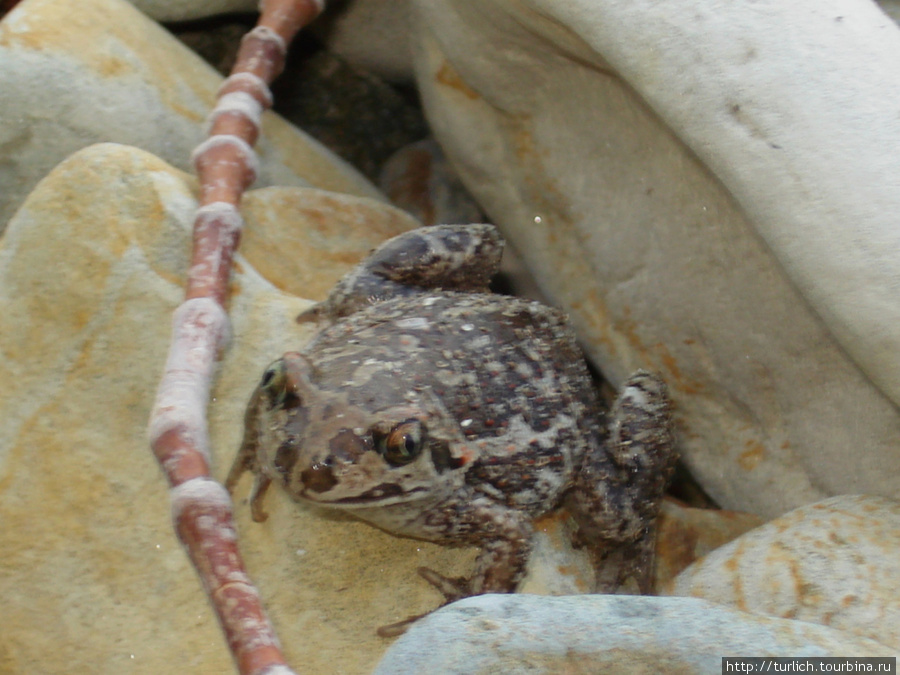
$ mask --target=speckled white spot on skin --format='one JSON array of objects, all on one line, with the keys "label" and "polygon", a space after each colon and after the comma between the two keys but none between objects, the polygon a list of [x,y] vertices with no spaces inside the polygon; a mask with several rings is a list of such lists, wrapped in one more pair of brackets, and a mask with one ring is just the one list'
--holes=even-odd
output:
[{"label": "speckled white spot on skin", "polygon": [[492,339],[490,335],[483,335],[473,339],[470,343],[471,348],[478,350],[485,349],[491,345]]},{"label": "speckled white spot on skin", "polygon": [[429,328],[429,323],[427,319],[423,317],[411,317],[398,320],[394,324],[399,328],[403,329],[426,330]]}]

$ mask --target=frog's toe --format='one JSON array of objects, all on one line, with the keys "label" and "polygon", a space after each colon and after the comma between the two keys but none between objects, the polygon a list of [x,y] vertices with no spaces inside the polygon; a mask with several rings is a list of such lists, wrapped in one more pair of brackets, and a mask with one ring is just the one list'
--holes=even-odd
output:
[{"label": "frog's toe", "polygon": [[318,323],[326,316],[326,309],[323,303],[320,302],[312,305],[298,315],[295,320],[298,323]]},{"label": "frog's toe", "polygon": [[395,623],[379,627],[376,632],[379,637],[386,638],[390,638],[397,637],[405,633],[411,624],[429,613],[424,613],[422,614],[414,615]]},{"label": "frog's toe", "polygon": [[469,580],[461,577],[447,577],[429,568],[423,567],[418,567],[417,573],[441,592],[448,603],[472,595]]},{"label": "frog's toe", "polygon": [[263,503],[265,495],[271,483],[271,479],[261,473],[256,473],[254,482],[249,499],[251,510],[251,515],[254,522],[263,522],[268,518],[268,514],[263,507]]}]

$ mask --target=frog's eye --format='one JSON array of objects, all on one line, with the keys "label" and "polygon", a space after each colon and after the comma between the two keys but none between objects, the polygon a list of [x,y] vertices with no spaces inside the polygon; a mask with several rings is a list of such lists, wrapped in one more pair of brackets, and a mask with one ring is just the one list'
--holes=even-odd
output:
[{"label": "frog's eye", "polygon": [[260,389],[268,398],[272,408],[284,408],[295,407],[301,403],[299,397],[293,389],[290,382],[284,360],[280,359],[268,367],[264,373],[260,385]]},{"label": "frog's eye", "polygon": [[419,420],[409,419],[396,425],[387,433],[373,432],[376,450],[381,454],[388,463],[394,466],[400,466],[408,464],[415,460],[421,453],[424,444],[425,434],[424,426]]}]

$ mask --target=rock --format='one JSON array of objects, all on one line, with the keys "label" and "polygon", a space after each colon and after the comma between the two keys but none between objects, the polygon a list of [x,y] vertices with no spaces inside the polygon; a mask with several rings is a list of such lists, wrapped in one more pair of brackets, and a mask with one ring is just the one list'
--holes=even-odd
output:
[{"label": "rock", "polygon": [[422,111],[415,101],[376,76],[353,66],[328,51],[314,50],[307,43],[296,46],[289,55],[284,74],[274,83],[272,89],[275,100],[275,109],[284,117],[355,167],[370,180],[376,180],[383,164],[397,150],[426,136],[428,132]]},{"label": "rock", "polygon": [[[414,78],[409,41],[409,0],[346,0],[339,3],[326,3],[326,10],[309,28],[330,50],[350,63],[392,82],[410,84]],[[138,9],[156,20],[172,22],[203,18],[235,12],[256,12],[259,4],[259,0],[205,0],[201,3],[194,0],[130,0]]]},{"label": "rock", "polygon": [[334,10],[326,6],[326,12],[309,28],[324,41],[329,50],[339,55],[348,62],[369,72],[376,74],[390,82],[409,84],[414,80],[410,36],[410,0],[349,0],[336,5]]},{"label": "rock", "polygon": [[[0,230],[30,190],[55,165],[76,150],[101,140],[127,143],[152,152],[177,167],[188,171],[191,150],[204,138],[203,123],[212,106],[222,78],[163,29],[122,0],[86,0],[77,4],[61,0],[25,0],[0,21],[0,91],[4,91],[0,107],[0,142],[4,159],[0,167]],[[261,162],[257,185],[307,185],[380,199],[378,191],[359,174],[319,144],[269,112],[263,117],[262,136],[257,146]]]},{"label": "rock", "polygon": [[239,251],[266,280],[281,291],[317,301],[324,299],[341,276],[375,247],[402,231],[419,227],[420,223],[405,212],[370,200],[311,188],[269,187],[250,191],[242,200],[241,211],[248,223]]},{"label": "rock", "polygon": [[[169,673],[176,662],[183,670],[199,673],[231,673],[230,658],[214,616],[172,529],[165,481],[149,449],[145,430],[169,344],[172,310],[181,302],[189,252],[194,180],[142,150],[107,143],[82,150],[55,168],[26,200],[0,241],[0,492],[2,569],[0,589],[4,628],[0,633],[0,672],[94,672]],[[366,525],[296,505],[275,489],[266,502],[271,515],[265,524],[251,523],[246,502],[249,485],[244,481],[236,491],[236,510],[243,554],[293,664],[313,672],[369,672],[385,647],[375,628],[438,605],[439,595],[414,573],[419,564],[460,575],[472,554],[392,537]],[[241,440],[243,409],[265,365],[288,348],[298,348],[309,336],[310,327],[293,321],[310,301],[276,289],[255,271],[264,268],[284,289],[314,300],[323,298],[327,284],[385,238],[417,225],[409,216],[380,202],[301,188],[268,188],[245,195],[245,256],[238,256],[230,308],[233,336],[213,389],[209,416],[216,477],[223,478]],[[295,274],[280,276],[291,264]]]},{"label": "rock", "polygon": [[658,531],[656,547],[655,589],[662,589],[693,562],[750,530],[763,524],[764,520],[755,515],[724,510],[692,508],[681,505],[669,499],[663,502],[657,526]]},{"label": "rock", "polygon": [[590,356],[615,385],[639,365],[662,372],[675,395],[685,461],[708,493],[723,507],[770,516],[842,492],[894,495],[900,466],[900,359],[896,289],[900,282],[900,195],[892,178],[900,172],[900,65],[900,30],[872,4],[781,3],[762,15],[749,5],[710,8],[702,3],[675,4],[541,0],[526,5],[506,1],[420,0],[413,2],[414,63],[425,108],[434,133],[476,199],[522,255],[546,295],[569,312]]},{"label": "rock", "polygon": [[822,624],[876,640],[900,650],[900,503],[872,496],[839,496],[795,510],[747,533],[695,563],[676,578],[669,592],[674,595],[695,596],[748,611]]},{"label": "rock", "polygon": [[216,21],[184,24],[169,27],[172,34],[224,77],[229,75],[235,63],[242,38],[256,25],[255,15],[240,15]]},{"label": "rock", "polygon": [[148,16],[158,21],[167,21],[172,22],[203,18],[235,12],[257,12],[259,5],[259,0],[188,0],[129,0],[133,5]]},{"label": "rock", "polygon": [[411,213],[424,224],[429,225],[445,223],[475,223],[484,221],[483,213],[446,159],[439,145],[431,138],[406,145],[393,154],[384,165],[377,184],[393,204]]},{"label": "rock", "polygon": [[722,655],[795,656],[896,656],[896,652],[885,645],[823,626],[750,614],[692,598],[664,598],[592,595],[558,598],[522,595],[488,595],[471,598],[449,605],[414,624],[409,631],[390,647],[376,669],[375,675],[398,675],[425,673],[656,673],[673,674],[721,672]]},{"label": "rock", "polygon": [[[657,526],[657,537],[655,553],[654,590],[682,596],[669,590],[674,578],[697,560],[747,532],[763,524],[763,520],[755,515],[721,510],[689,508],[667,498],[663,503]],[[595,575],[590,559],[585,550],[574,548],[572,542],[576,538],[577,526],[564,508],[538,519],[535,523],[534,549],[529,561],[528,572],[519,589],[520,593],[556,596],[591,593]],[[619,593],[629,593],[628,588],[623,588]]]},{"label": "rock", "polygon": [[[273,84],[274,111],[350,164],[372,181],[378,178],[384,164],[395,152],[425,137],[428,132],[421,108],[408,90],[394,86],[375,75],[349,63],[323,47],[306,32],[301,32],[291,45],[283,71]],[[226,76],[234,64],[242,37],[255,25],[252,17],[242,16],[229,19],[173,27],[174,35]]]},{"label": "rock", "polygon": [[900,23],[900,1],[896,0],[879,0],[878,5],[895,23]]}]

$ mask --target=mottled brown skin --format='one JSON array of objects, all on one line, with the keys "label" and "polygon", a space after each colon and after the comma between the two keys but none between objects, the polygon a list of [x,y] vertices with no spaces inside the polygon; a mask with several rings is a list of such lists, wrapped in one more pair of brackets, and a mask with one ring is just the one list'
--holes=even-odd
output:
[{"label": "mottled brown skin", "polygon": [[247,408],[244,442],[225,484],[231,489],[246,469],[256,474],[251,504],[255,521],[265,519],[260,502],[271,480],[279,481],[293,497],[348,511],[388,531],[447,545],[473,545],[482,548],[471,577],[452,580],[425,568],[419,572],[450,600],[486,592],[513,592],[522,578],[531,548],[532,519],[565,503],[579,524],[579,541],[590,549],[598,571],[597,590],[610,592],[632,578],[642,592],[649,591],[655,518],[674,463],[669,401],[661,379],[641,371],[629,378],[609,416],[605,416],[580,351],[562,313],[535,302],[489,293],[487,286],[499,263],[503,244],[494,228],[487,225],[423,227],[386,242],[338,284],[328,299],[307,315],[330,322],[302,352],[289,352],[267,369]]}]

